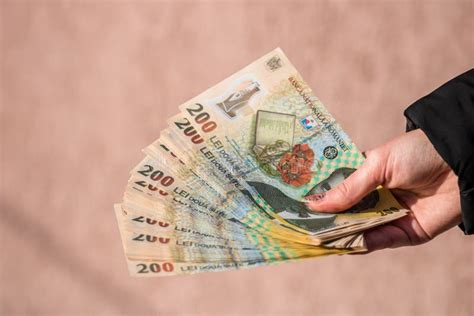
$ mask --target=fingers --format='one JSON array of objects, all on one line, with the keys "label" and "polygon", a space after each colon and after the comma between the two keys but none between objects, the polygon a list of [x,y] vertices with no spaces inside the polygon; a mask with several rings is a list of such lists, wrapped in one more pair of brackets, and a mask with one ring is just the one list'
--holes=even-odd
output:
[{"label": "fingers", "polygon": [[336,187],[324,193],[314,195],[307,197],[307,206],[312,210],[320,212],[339,212],[347,209],[359,202],[363,198],[381,184],[383,180],[381,176],[383,173],[383,169],[384,165],[378,160],[369,158],[362,166]]},{"label": "fingers", "polygon": [[396,226],[389,224],[370,230],[364,233],[364,237],[365,237],[368,253],[379,250],[387,248],[393,248],[411,245],[411,241],[405,231]]},{"label": "fingers", "polygon": [[418,245],[426,242],[431,239],[422,228],[413,213],[410,213],[404,217],[385,225],[374,228],[365,232],[364,235],[368,251],[367,253],[387,248],[394,248]]}]

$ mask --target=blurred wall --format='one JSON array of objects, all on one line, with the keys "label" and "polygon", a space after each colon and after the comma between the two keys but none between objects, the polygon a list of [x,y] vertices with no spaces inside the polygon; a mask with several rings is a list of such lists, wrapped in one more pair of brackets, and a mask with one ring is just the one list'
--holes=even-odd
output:
[{"label": "blurred wall", "polygon": [[165,124],[165,118],[176,112],[178,105],[226,77],[277,46],[281,47],[327,107],[362,149],[376,146],[404,131],[403,108],[449,79],[472,67],[474,58],[472,1],[93,1],[9,1],[1,0],[1,84],[0,315],[79,315],[99,314],[104,315],[412,315],[473,315],[473,241],[456,228],[423,246],[385,251],[365,256],[326,257],[295,264],[241,271],[162,279],[132,279],[128,275],[111,204],[119,201],[128,177],[128,172],[141,157],[140,150],[155,139]]}]

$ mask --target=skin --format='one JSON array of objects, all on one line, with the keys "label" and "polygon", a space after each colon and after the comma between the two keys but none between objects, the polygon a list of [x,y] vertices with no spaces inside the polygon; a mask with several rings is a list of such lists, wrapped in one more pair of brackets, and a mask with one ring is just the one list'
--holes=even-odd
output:
[{"label": "skin", "polygon": [[358,202],[366,195],[380,185],[390,189],[401,205],[412,211],[409,215],[393,222],[375,228],[365,233],[368,252],[383,249],[417,245],[430,241],[438,235],[461,223],[461,217],[460,196],[457,177],[451,169],[439,155],[425,134],[420,130],[414,130],[396,138],[383,145],[365,153],[367,158],[363,165],[343,182],[335,188],[329,191],[324,195],[316,195],[309,198],[308,207],[314,211],[323,212],[339,212],[350,207]]}]

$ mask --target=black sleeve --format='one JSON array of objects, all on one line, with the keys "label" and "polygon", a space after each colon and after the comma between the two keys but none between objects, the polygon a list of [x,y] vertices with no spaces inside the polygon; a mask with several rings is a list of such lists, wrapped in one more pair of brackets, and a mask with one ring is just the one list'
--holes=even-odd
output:
[{"label": "black sleeve", "polygon": [[440,155],[453,170],[458,177],[458,182],[461,196],[462,222],[460,226],[466,234],[474,234],[474,68],[448,82],[428,95],[417,101],[405,110],[404,114],[407,119],[407,130],[418,128],[422,129]]}]

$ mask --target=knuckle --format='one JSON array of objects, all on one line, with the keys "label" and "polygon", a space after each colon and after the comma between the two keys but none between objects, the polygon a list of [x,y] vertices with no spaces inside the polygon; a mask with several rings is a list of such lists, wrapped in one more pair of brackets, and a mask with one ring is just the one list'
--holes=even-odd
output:
[{"label": "knuckle", "polygon": [[367,158],[366,163],[370,173],[369,176],[376,182],[383,183],[385,171],[386,163],[386,154],[380,149],[374,149],[367,152]]},{"label": "knuckle", "polygon": [[367,152],[367,163],[368,163],[372,165],[377,165],[381,163],[383,159],[383,155],[381,151],[382,150],[376,149],[375,150],[371,150]]},{"label": "knuckle", "polygon": [[349,196],[350,190],[349,186],[347,182],[348,181],[344,181],[340,183],[338,187],[338,192],[341,196],[347,198]]},{"label": "knuckle", "polygon": [[351,196],[350,192],[351,192],[349,184],[345,181],[343,181],[334,189],[333,198],[335,203],[339,205],[344,206],[352,203],[353,199]]}]

